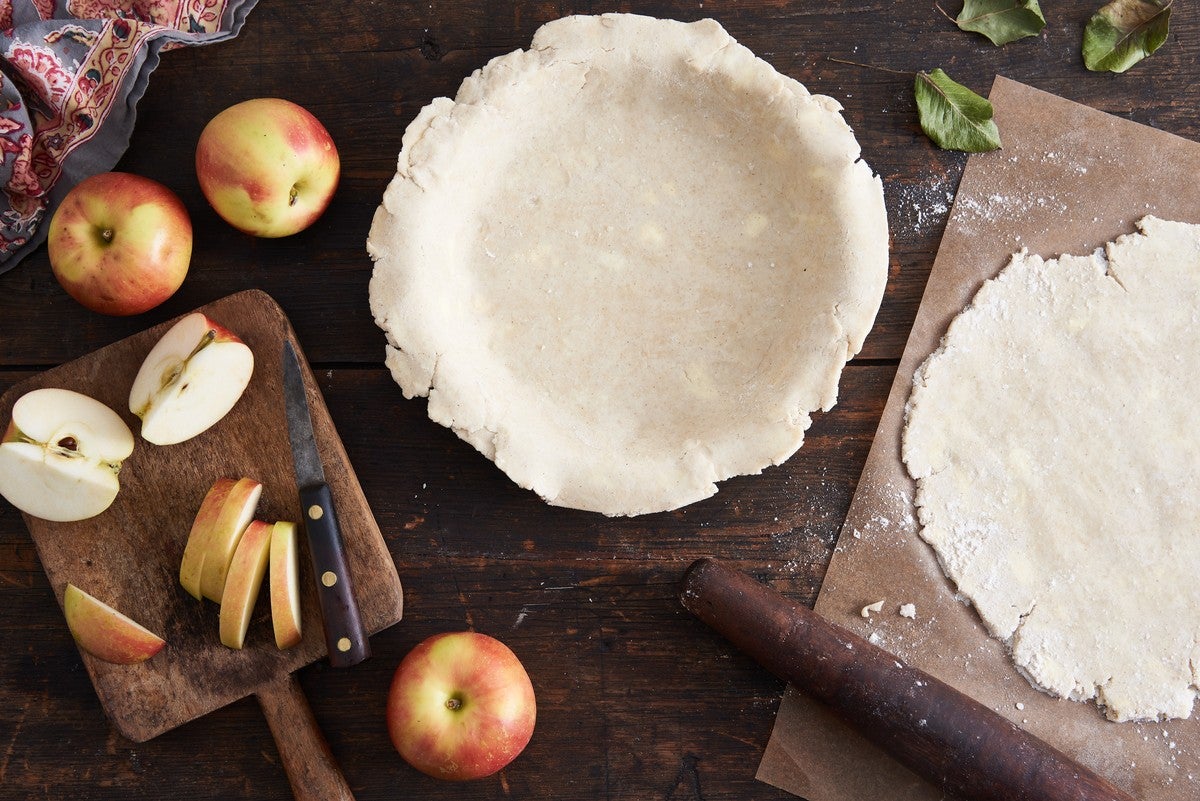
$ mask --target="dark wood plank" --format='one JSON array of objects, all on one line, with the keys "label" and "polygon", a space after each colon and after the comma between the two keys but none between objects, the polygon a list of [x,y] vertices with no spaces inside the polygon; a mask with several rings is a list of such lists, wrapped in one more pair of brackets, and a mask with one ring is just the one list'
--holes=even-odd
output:
[{"label": "dark wood plank", "polygon": [[[57,288],[42,250],[0,281],[0,314],[7,336],[0,338],[0,364],[55,364],[239,289],[261,287],[274,296],[289,314],[314,361],[381,362],[382,342],[365,302],[371,264],[363,248],[371,216],[392,173],[403,129],[423,105],[437,95],[453,95],[461,79],[493,57],[526,45],[538,25],[563,13],[613,10],[600,3],[457,2],[445,4],[391,4],[263,3],[237,40],[212,47],[168,53],[139,107],[139,124],[121,168],[159,178],[180,193],[197,226],[192,274],[176,298],[137,321],[102,318],[78,307]],[[1149,61],[1123,76],[1088,73],[1079,61],[1078,40],[1094,3],[1079,1],[1055,5],[1042,35],[997,49],[981,37],[960,32],[927,3],[793,4],[755,0],[695,4],[652,2],[615,8],[687,19],[711,15],[726,25],[733,35],[789,75],[842,102],[868,162],[884,179],[893,233],[892,280],[864,357],[894,359],[900,355],[965,159],[933,148],[918,130],[911,93],[911,77],[830,61],[833,57],[906,72],[942,66],[956,79],[985,94],[996,73],[1193,139],[1200,134],[1200,122],[1191,111],[1200,103],[1200,81],[1193,80],[1200,62],[1200,39],[1186,35],[1192,22],[1177,10],[1171,41]],[[233,101],[259,95],[289,96],[311,108],[330,128],[344,160],[343,182],[330,212],[309,231],[282,241],[254,240],[226,227],[204,203],[191,167],[194,145],[205,122]],[[60,322],[59,336],[44,337],[38,322],[50,316]]]},{"label": "dark wood plank", "polygon": [[[810,605],[857,477],[846,465],[862,462],[893,371],[883,366],[848,369],[842,405],[817,418],[806,444],[791,460],[758,476],[726,482],[715,498],[678,512],[622,521],[550,507],[510,483],[496,468],[450,432],[424,418],[424,401],[406,401],[382,369],[319,370],[316,377],[400,571],[406,594],[406,619],[372,640],[373,658],[350,670],[333,670],[320,662],[298,673],[314,712],[359,801],[406,793],[425,798],[549,798],[585,801],[606,797],[740,799],[785,797],[753,779],[753,767],[766,742],[783,685],[682,610],[676,599],[679,579],[691,560],[710,553],[727,559]],[[254,703],[239,702],[141,745],[132,744],[115,734],[105,719],[20,520],[0,511],[0,560],[8,649],[0,650],[0,743],[0,798],[142,799],[187,786],[189,798],[288,798],[287,784],[261,714]],[[391,674],[409,648],[433,633],[469,627],[500,637],[517,652],[532,676],[539,701],[539,723],[529,750],[500,777],[457,787],[427,778],[403,764],[387,739],[382,711]],[[380,448],[381,437],[404,440],[405,449]]]},{"label": "dark wood plank", "polygon": [[[1122,76],[1087,73],[1078,56],[1079,33],[1098,0],[1073,0],[1044,7],[1050,22],[1041,36],[997,49],[980,37],[960,32],[929,2],[790,3],[779,0],[556,2],[510,0],[355,3],[263,1],[236,41],[166,54],[138,108],[139,122],[121,168],[159,179],[177,190],[193,215],[197,237],[193,268],[177,298],[133,320],[105,318],[83,310],[57,288],[43,250],[0,278],[0,393],[37,369],[59,364],[235,291],[258,286],[277,298],[295,326],[408,592],[405,622],[373,640],[374,658],[348,671],[313,665],[297,675],[357,797],[618,799],[788,799],[753,779],[783,685],[684,612],[675,601],[676,581],[694,557],[720,555],[808,605],[815,597],[924,287],[966,158],[932,148],[917,128],[910,76],[836,62],[833,58],[902,71],[939,67],[984,94],[996,73],[1184,136],[1200,138],[1200,41],[1189,9],[1177,3],[1171,39],[1152,59]],[[804,448],[783,466],[725,483],[716,497],[674,513],[623,521],[547,507],[450,433],[426,420],[422,401],[405,401],[380,367],[384,345],[367,308],[366,230],[393,169],[404,128],[430,98],[454,93],[461,79],[493,57],[527,45],[538,25],[564,14],[616,10],[690,19],[713,15],[741,42],[787,74],[842,103],[868,162],[882,177],[893,233],[888,293],[860,361],[847,370],[838,408],[817,418]],[[6,503],[0,508],[0,764],[0,799],[290,798],[289,788],[261,711],[252,700],[240,702],[139,746],[122,739],[106,721],[21,519]],[[437,783],[404,766],[386,739],[382,710],[391,673],[407,649],[431,633],[469,626],[503,637],[528,665],[541,702],[538,728],[527,753],[499,777],[463,786]],[[192,168],[192,151],[205,121],[234,100],[266,95],[289,97],[312,109],[332,131],[344,161],[341,188],[327,215],[306,233],[278,241],[255,240],[230,230],[203,202]]]}]

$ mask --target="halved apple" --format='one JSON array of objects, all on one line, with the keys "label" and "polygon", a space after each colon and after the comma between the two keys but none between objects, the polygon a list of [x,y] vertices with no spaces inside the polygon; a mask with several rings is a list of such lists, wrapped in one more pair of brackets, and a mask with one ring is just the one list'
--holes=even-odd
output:
[{"label": "halved apple", "polygon": [[270,549],[269,572],[269,587],[272,621],[277,648],[286,649],[298,644],[302,638],[298,556],[297,551],[296,524],[282,520],[273,526]]},{"label": "halved apple", "polygon": [[63,604],[65,617],[70,631],[81,648],[98,659],[117,664],[130,664],[146,661],[164,648],[165,640],[123,614],[71,584],[67,584]]},{"label": "halved apple", "polygon": [[220,607],[219,630],[221,642],[228,647],[236,649],[242,648],[252,612],[267,568],[272,538],[273,525],[255,519],[249,524],[238,545],[229,568]]},{"label": "halved apple", "polygon": [[19,509],[33,516],[52,521],[75,521],[98,515],[110,506],[119,491],[118,473],[122,462],[133,452],[134,440],[129,428],[113,410],[93,398],[65,389],[45,388],[28,392],[14,403],[12,418],[0,443],[0,494]]},{"label": "halved apple", "polygon": [[221,603],[229,567],[238,544],[254,515],[262,490],[261,482],[248,478],[235,479],[221,478],[212,486],[202,502],[192,526],[182,559],[180,571],[180,584],[192,595],[198,599],[208,598]]},{"label": "halved apple", "polygon": [[214,425],[232,409],[249,383],[253,370],[253,353],[237,336],[201,313],[193,313],[183,318],[164,334],[145,358],[130,390],[129,409],[142,420],[141,436],[149,442],[160,445],[175,444],[194,437]]}]

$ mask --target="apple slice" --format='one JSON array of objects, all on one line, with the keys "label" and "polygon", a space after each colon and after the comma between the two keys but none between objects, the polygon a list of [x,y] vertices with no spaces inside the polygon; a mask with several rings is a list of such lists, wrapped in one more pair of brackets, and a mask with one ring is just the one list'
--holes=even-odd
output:
[{"label": "apple slice", "polygon": [[222,478],[215,483],[206,495],[194,520],[184,552],[180,570],[180,583],[188,592],[199,600],[205,598],[221,602],[229,568],[239,541],[253,517],[262,491],[262,483],[250,478],[233,479]]},{"label": "apple slice", "polygon": [[133,452],[134,440],[129,428],[113,410],[93,398],[65,389],[45,388],[28,392],[14,403],[11,420],[0,443],[0,494],[19,509],[36,517],[59,522],[80,520],[100,514],[111,505],[119,490],[118,474],[121,464]]},{"label": "apple slice", "polygon": [[63,606],[68,627],[79,646],[93,656],[107,662],[119,664],[131,664],[144,661],[152,657],[165,646],[164,640],[136,622],[73,585],[68,583],[64,595]]},{"label": "apple slice", "polygon": [[235,649],[242,648],[252,612],[267,568],[274,526],[259,520],[254,520],[249,524],[238,545],[229,568],[220,607],[219,622],[220,641],[226,646]]},{"label": "apple slice", "polygon": [[145,358],[130,390],[129,409],[142,420],[141,435],[149,442],[160,445],[179,443],[202,433],[223,418],[234,406],[249,383],[253,370],[253,353],[237,336],[201,313],[193,313],[183,318],[164,334]]},{"label": "apple slice", "polygon": [[296,527],[295,523],[281,521],[274,524],[271,538],[269,568],[269,587],[273,628],[277,648],[282,650],[293,647],[301,641],[302,636]]}]

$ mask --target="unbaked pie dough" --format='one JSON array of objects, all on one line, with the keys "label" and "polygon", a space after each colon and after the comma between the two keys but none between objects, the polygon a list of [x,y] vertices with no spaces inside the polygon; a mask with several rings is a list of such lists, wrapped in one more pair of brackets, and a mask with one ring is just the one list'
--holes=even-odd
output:
[{"label": "unbaked pie dough", "polygon": [[1046,261],[1022,252],[979,291],[969,308],[952,323],[939,349],[918,369],[908,407],[902,457],[918,484],[917,501],[922,532],[961,594],[973,603],[991,634],[1008,642],[1016,665],[1041,689],[1077,700],[1095,699],[1110,719],[1121,721],[1189,717],[1200,679],[1200,230],[1199,226],[1147,218],[1139,222],[1140,233],[1123,236],[1092,256],[1066,256]]},{"label": "unbaked pie dough", "polygon": [[455,99],[439,98],[421,111],[404,135],[397,172],[373,221],[367,248],[376,262],[370,289],[372,314],[387,334],[386,363],[406,396],[429,396],[428,414],[486,454],[520,486],[532,489],[553,504],[623,516],[672,509],[714,494],[717,481],[782,462],[800,447],[813,410],[833,407],[841,368],[861,347],[878,309],[887,275],[887,226],[881,183],[859,158],[859,147],[833,99],[812,95],[737,43],[712,19],[689,24],[631,15],[565,17],[540,28],[530,49],[498,57],[464,81]]}]

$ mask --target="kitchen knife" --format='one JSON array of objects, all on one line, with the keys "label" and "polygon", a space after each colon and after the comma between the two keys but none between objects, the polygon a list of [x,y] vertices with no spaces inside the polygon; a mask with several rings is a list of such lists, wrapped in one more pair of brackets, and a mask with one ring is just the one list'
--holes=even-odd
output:
[{"label": "kitchen knife", "polygon": [[680,596],[682,604],[770,671],[831,708],[860,733],[947,794],[972,801],[1135,801],[1132,797],[995,712],[935,678],[919,670],[716,559],[698,559],[684,575]]},{"label": "kitchen knife", "polygon": [[283,350],[283,385],[287,423],[300,499],[301,512],[317,587],[330,663],[333,667],[348,667],[359,663],[370,656],[369,644],[354,595],[353,586],[331,493],[325,479],[322,463],[316,445],[299,361],[290,341],[286,341]]}]

